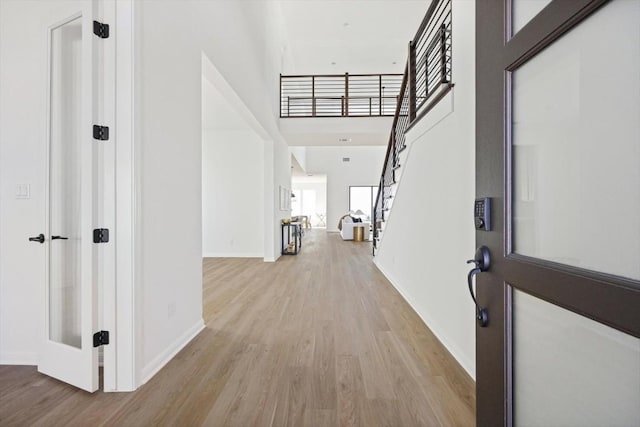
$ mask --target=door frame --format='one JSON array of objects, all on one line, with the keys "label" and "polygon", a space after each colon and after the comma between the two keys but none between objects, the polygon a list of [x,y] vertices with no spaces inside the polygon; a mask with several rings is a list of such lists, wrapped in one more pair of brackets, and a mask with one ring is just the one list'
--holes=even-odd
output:
[{"label": "door frame", "polygon": [[108,126],[111,132],[110,140],[98,145],[99,154],[104,165],[104,172],[101,177],[100,187],[102,191],[102,208],[98,217],[99,226],[110,229],[112,242],[99,248],[100,258],[102,264],[101,289],[101,330],[106,330],[110,332],[110,344],[102,347],[103,351],[103,391],[118,391],[118,373],[121,368],[117,357],[119,346],[119,336],[121,332],[117,327],[118,311],[118,305],[116,300],[117,292],[116,286],[117,262],[116,258],[119,250],[118,229],[116,221],[116,189],[115,177],[117,164],[115,159],[118,141],[115,115],[116,111],[116,81],[115,77],[116,63],[116,50],[114,36],[119,32],[114,18],[116,2],[98,0],[97,19],[110,26],[110,37],[99,41],[99,56],[101,60],[101,87],[99,92],[101,96],[99,114],[94,120],[104,126]]},{"label": "door frame", "polygon": [[[136,79],[135,58],[139,54],[134,32],[139,15],[139,11],[133,0],[108,1],[102,0],[90,0],[95,4],[95,18],[110,25],[110,37],[99,42],[104,63],[104,77],[102,85],[97,88],[105,97],[105,102],[101,107],[100,116],[92,118],[110,127],[110,141],[92,142],[102,144],[102,155],[106,161],[116,164],[113,170],[101,177],[106,187],[105,200],[110,200],[111,205],[102,212],[94,227],[103,226],[111,230],[111,247],[103,253],[106,257],[100,279],[102,283],[102,322],[94,328],[110,331],[110,345],[104,346],[103,373],[103,388],[104,392],[133,391],[141,384],[141,352],[137,349],[142,341],[141,318],[141,300],[136,287],[140,272],[135,263],[141,258],[139,217],[140,205],[139,185],[140,155],[134,143],[138,130],[136,124],[134,83]],[[47,26],[43,44],[43,54],[49,56],[49,26]],[[49,127],[47,123],[44,136],[47,163],[49,156]],[[49,117],[49,84],[47,83],[47,94],[44,100]],[[44,282],[41,297],[44,305],[48,282]],[[48,228],[48,199],[45,204],[45,222]],[[48,81],[50,73],[46,70],[41,77]],[[40,317],[40,324],[45,325],[45,312]],[[40,341],[46,339],[46,332],[43,328]],[[48,165],[46,170],[48,186]]]},{"label": "door frame", "polygon": [[105,160],[114,164],[111,175],[104,178],[109,183],[106,198],[114,204],[105,213],[104,221],[113,229],[112,238],[114,243],[107,257],[109,274],[103,280],[103,322],[102,329],[110,331],[110,344],[104,347],[103,392],[125,392],[134,391],[142,384],[141,373],[142,366],[140,346],[142,342],[142,299],[136,286],[140,281],[140,269],[136,267],[136,262],[141,259],[139,215],[140,209],[140,163],[141,155],[135,143],[139,130],[135,121],[139,115],[135,107],[135,85],[136,77],[135,58],[140,55],[135,36],[140,7],[132,0],[105,1],[99,0],[99,17],[110,26],[110,37],[102,40],[104,64],[104,87],[105,101],[102,120],[111,128],[111,140],[104,153]]},{"label": "door frame", "polygon": [[102,117],[112,130],[110,145],[105,159],[115,164],[111,177],[107,177],[111,186],[109,198],[115,204],[107,213],[105,219],[114,230],[112,236],[114,243],[110,258],[112,276],[106,278],[103,295],[103,329],[110,331],[110,344],[104,348],[103,392],[125,392],[134,391],[142,384],[141,373],[142,366],[140,346],[143,341],[142,324],[142,299],[136,286],[140,281],[140,269],[136,267],[136,262],[141,259],[139,213],[141,208],[139,191],[141,154],[135,143],[139,130],[135,120],[139,115],[135,107],[135,82],[138,71],[135,67],[135,60],[140,54],[135,35],[140,6],[133,0],[108,1],[100,0],[99,15],[110,27],[110,37],[103,40],[104,72],[104,92],[107,96]]},{"label": "door frame", "polygon": [[640,338],[640,287],[638,281],[559,264],[512,253],[511,199],[512,191],[511,171],[512,167],[510,112],[510,78],[512,72],[577,25],[603,5],[607,0],[555,0],[548,5],[512,38],[510,0],[488,0],[476,3],[476,197],[491,197],[493,205],[492,212],[493,231],[476,231],[476,246],[488,246],[491,252],[491,269],[477,276],[477,292],[479,304],[487,309],[489,314],[489,327],[476,326],[476,343],[477,425],[513,425],[512,320],[512,296],[514,287],[556,305]]},{"label": "door frame", "polygon": [[114,176],[115,200],[114,218],[115,226],[114,240],[116,244],[114,257],[115,269],[114,290],[105,294],[105,302],[111,311],[105,314],[106,327],[114,331],[112,342],[114,346],[112,355],[115,368],[109,376],[105,372],[104,392],[121,392],[134,391],[141,385],[142,353],[139,349],[142,342],[142,301],[137,285],[140,281],[140,269],[135,266],[141,260],[140,235],[140,163],[141,155],[135,141],[139,131],[136,119],[139,115],[135,107],[135,83],[138,70],[134,67],[139,48],[135,36],[139,15],[138,10],[141,6],[135,4],[135,0],[104,1],[104,21],[112,24],[111,43],[105,55],[113,60],[111,69],[112,77],[106,77],[115,85],[110,89],[116,95],[111,113],[115,123],[113,156],[115,164]]}]

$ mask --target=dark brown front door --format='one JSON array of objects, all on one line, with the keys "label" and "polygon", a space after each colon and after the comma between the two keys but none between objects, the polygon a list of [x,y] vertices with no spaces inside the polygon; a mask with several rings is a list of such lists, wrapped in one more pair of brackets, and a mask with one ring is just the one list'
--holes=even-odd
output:
[{"label": "dark brown front door", "polygon": [[478,304],[487,310],[488,324],[476,327],[477,426],[524,425],[640,425],[640,211],[640,2],[635,0],[554,0],[537,8],[525,0],[483,0],[476,3],[476,197],[491,199],[491,230],[476,230],[477,247],[487,246],[491,257],[490,269],[475,276]]}]

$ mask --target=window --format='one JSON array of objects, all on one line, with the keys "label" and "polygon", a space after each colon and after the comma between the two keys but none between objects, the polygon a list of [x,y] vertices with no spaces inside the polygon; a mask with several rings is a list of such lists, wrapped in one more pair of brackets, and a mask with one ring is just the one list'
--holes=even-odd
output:
[{"label": "window", "polygon": [[372,211],[376,195],[377,197],[378,186],[349,186],[349,211],[355,211],[360,210],[364,213],[363,220],[370,221],[372,217]]}]

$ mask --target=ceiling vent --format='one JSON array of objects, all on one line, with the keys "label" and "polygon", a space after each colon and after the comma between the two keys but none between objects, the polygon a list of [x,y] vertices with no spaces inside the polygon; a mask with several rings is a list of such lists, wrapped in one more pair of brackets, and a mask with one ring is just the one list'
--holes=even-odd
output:
[{"label": "ceiling vent", "polygon": [[350,157],[343,157],[342,160],[344,162],[350,162]]}]

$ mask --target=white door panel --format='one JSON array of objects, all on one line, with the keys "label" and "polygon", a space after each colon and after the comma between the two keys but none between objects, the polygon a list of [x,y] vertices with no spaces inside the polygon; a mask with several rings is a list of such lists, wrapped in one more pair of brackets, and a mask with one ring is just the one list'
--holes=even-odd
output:
[{"label": "white door panel", "polygon": [[96,249],[93,240],[93,229],[97,211],[94,193],[96,158],[92,130],[96,101],[95,87],[97,71],[94,51],[93,18],[96,8],[93,0],[61,3],[56,17],[51,17],[47,33],[49,62],[48,121],[47,225],[46,236],[47,269],[45,299],[45,327],[38,367],[39,371],[90,392],[98,389],[98,350],[93,347],[93,334],[97,329]]}]

